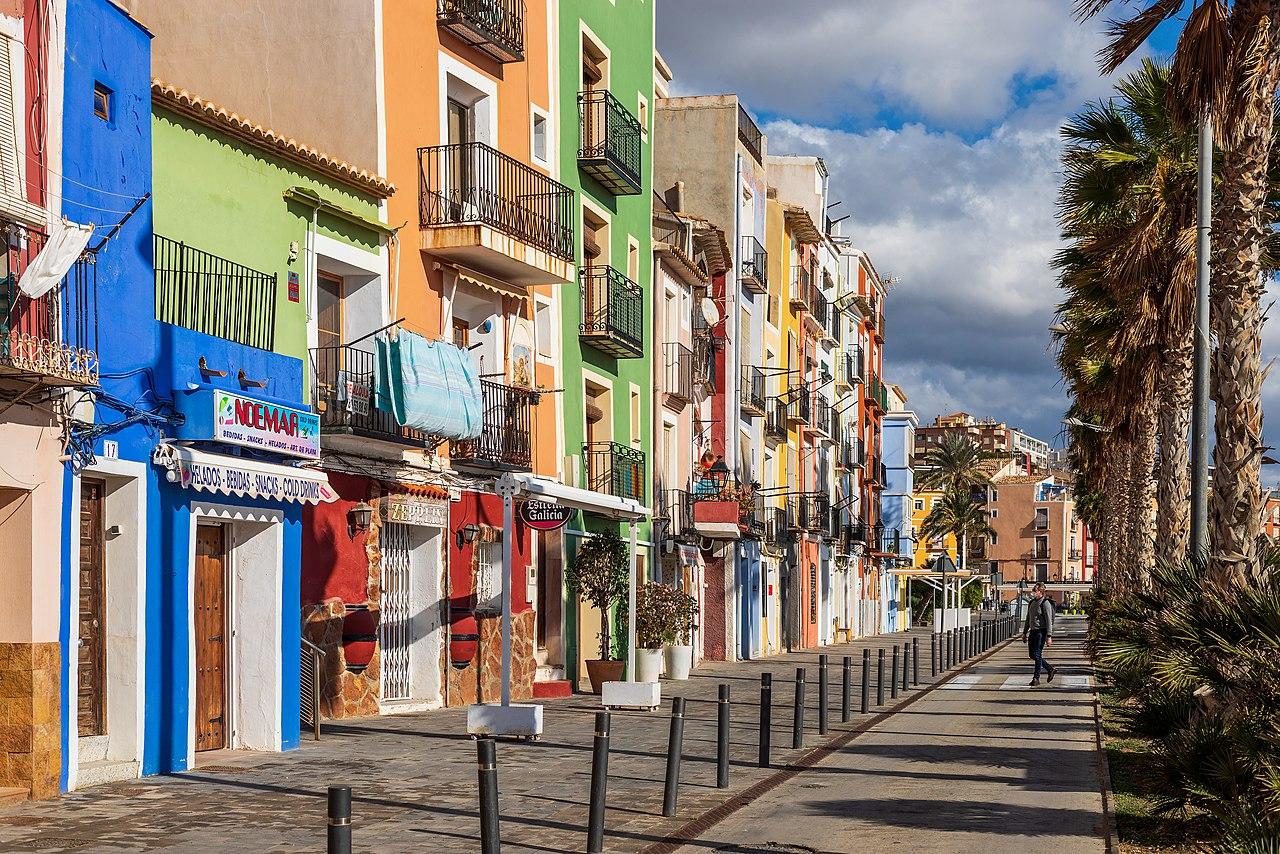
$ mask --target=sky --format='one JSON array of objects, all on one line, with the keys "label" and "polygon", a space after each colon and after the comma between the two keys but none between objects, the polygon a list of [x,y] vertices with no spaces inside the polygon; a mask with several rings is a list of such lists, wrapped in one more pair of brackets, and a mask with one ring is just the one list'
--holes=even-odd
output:
[{"label": "sky", "polygon": [[[850,216],[842,226],[885,276],[899,277],[887,300],[885,378],[902,386],[922,423],[956,409],[1008,422],[1060,447],[1066,396],[1052,360],[1048,330],[1059,295],[1049,260],[1060,244],[1053,214],[1059,179],[1060,125],[1087,102],[1109,96],[1115,78],[1136,64],[1136,58],[1109,79],[1098,74],[1096,55],[1104,42],[1105,19],[1079,23],[1066,0],[657,0],[658,49],[675,73],[673,95],[736,92],[766,131],[770,153],[820,154],[831,170],[831,200],[844,202],[832,214]],[[1167,56],[1173,49],[1180,25],[1164,24],[1140,55]],[[1280,331],[1269,329],[1264,338],[1264,359],[1280,351]],[[1280,403],[1280,390],[1268,383],[1263,404]],[[1280,446],[1280,423],[1268,429],[1269,444]]]}]

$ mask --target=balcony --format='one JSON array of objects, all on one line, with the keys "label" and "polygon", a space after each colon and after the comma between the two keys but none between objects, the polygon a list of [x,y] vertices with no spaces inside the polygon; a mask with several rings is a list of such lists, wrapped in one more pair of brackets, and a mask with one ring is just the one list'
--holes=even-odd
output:
[{"label": "balcony", "polygon": [[786,396],[788,400],[788,409],[787,416],[789,421],[808,424],[810,419],[810,412],[811,396],[807,384],[801,383],[790,390]]},{"label": "balcony", "polygon": [[679,541],[691,541],[695,535],[692,497],[687,490],[667,489],[659,492],[656,519],[664,528],[661,536]]},{"label": "balcony", "polygon": [[811,294],[809,300],[809,309],[803,316],[804,327],[807,331],[816,336],[823,336],[828,322],[829,312],[829,304],[821,289],[811,287]]},{"label": "balcony", "polygon": [[580,147],[578,153],[579,167],[614,195],[633,195],[642,192],[642,164],[641,141],[642,131],[639,121],[606,89],[591,89],[578,93],[580,120]]},{"label": "balcony", "polygon": [[524,30],[525,8],[523,0],[438,0],[438,25],[499,63],[524,61]]},{"label": "balcony", "polygon": [[329,436],[353,436],[420,448],[426,446],[430,437],[423,432],[400,426],[392,413],[374,407],[375,370],[376,358],[374,352],[350,346],[337,346],[310,349],[312,405],[319,416],[322,440]]},{"label": "balcony", "polygon": [[765,543],[776,548],[784,547],[790,544],[794,538],[791,532],[791,525],[787,510],[782,507],[771,507],[766,509],[766,524],[764,536]]},{"label": "balcony", "polygon": [[613,442],[599,442],[584,445],[583,449],[587,486],[591,490],[621,498],[629,498],[643,503],[645,499],[645,455],[643,451]]},{"label": "balcony", "polygon": [[826,399],[819,394],[813,394],[811,430],[822,438],[830,440],[834,439],[836,431],[834,424],[833,411]]},{"label": "balcony", "polygon": [[532,409],[541,396],[535,391],[482,379],[482,431],[480,437],[455,443],[451,449],[451,459],[457,467],[529,471],[532,466]]},{"label": "balcony", "polygon": [[765,374],[759,367],[743,367],[741,387],[741,409],[744,415],[756,417],[765,415],[767,408],[767,400],[765,396]]},{"label": "balcony", "polygon": [[737,130],[739,140],[758,163],[763,164],[763,140],[764,136],[754,121],[743,107],[739,103]]},{"label": "balcony", "polygon": [[664,394],[664,403],[677,412],[682,411],[687,404],[693,400],[694,376],[694,353],[689,347],[676,342],[667,342],[664,346],[661,390]]},{"label": "balcony", "polygon": [[786,441],[788,432],[788,417],[789,407],[785,400],[778,398],[772,398],[768,403],[764,428],[764,437],[766,442],[774,445]]},{"label": "balcony", "polygon": [[276,306],[277,276],[257,270],[159,235],[154,235],[155,276],[155,316],[157,320],[260,349],[274,351]]},{"label": "balcony", "polygon": [[750,514],[756,500],[753,489],[740,485],[735,480],[722,484],[705,478],[696,484],[692,496],[695,528],[699,535],[715,539],[735,540],[741,538],[746,524],[746,517]]},{"label": "balcony", "polygon": [[809,311],[813,297],[813,289],[808,268],[801,267],[794,272],[789,291],[789,300],[793,309],[800,311]]},{"label": "balcony", "polygon": [[[837,459],[837,464],[842,468],[849,470],[860,468],[865,464],[865,451],[860,440],[856,438],[844,437],[840,443]],[[849,429],[848,434],[853,432]]]},{"label": "balcony", "polygon": [[767,292],[768,285],[767,274],[767,253],[764,248],[754,236],[743,236],[742,243],[740,269],[740,281],[742,285],[749,293],[762,294]]},{"label": "balcony", "polygon": [[812,533],[823,533],[829,529],[831,514],[830,496],[818,493],[810,493],[800,497],[799,506],[801,510],[800,517],[801,527],[805,530]]},{"label": "balcony", "polygon": [[481,142],[418,148],[419,180],[420,249],[450,260],[513,285],[556,284],[570,282],[574,264],[574,194],[569,188]]},{"label": "balcony", "polygon": [[1082,559],[1082,553],[1080,549],[1074,548],[1069,550],[1068,559],[1072,561],[1078,561]]},{"label": "balcony", "polygon": [[7,400],[18,394],[27,398],[35,387],[55,388],[97,385],[99,376],[98,355],[97,269],[95,253],[87,251],[76,261],[62,282],[40,297],[31,298],[18,289],[19,278],[45,244],[46,236],[16,223],[4,225],[8,233],[0,236],[7,241],[0,287],[0,377],[6,387],[1,395]]},{"label": "balcony", "polygon": [[840,353],[836,360],[835,369],[835,383],[838,387],[842,386],[850,389],[864,380],[863,357],[862,347],[856,345]]},{"label": "balcony", "polygon": [[868,404],[879,409],[880,412],[886,412],[888,408],[888,394],[887,387],[879,377],[872,373],[865,387],[866,391],[865,399]]},{"label": "balcony", "polygon": [[580,338],[598,350],[619,359],[638,358],[643,355],[643,301],[640,287],[612,266],[595,265],[583,267],[580,273],[580,286],[582,305],[582,321],[580,325]]},{"label": "balcony", "polygon": [[769,511],[765,506],[763,497],[757,494],[748,499],[743,499],[740,503],[739,523],[745,537],[763,540],[766,536]]}]

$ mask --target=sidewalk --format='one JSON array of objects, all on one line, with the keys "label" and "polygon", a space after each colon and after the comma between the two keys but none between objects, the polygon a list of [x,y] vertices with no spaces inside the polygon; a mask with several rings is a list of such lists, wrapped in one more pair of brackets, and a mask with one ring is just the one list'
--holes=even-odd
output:
[{"label": "sidewalk", "polygon": [[[89,789],[57,800],[0,809],[0,851],[317,851],[324,846],[326,785],[347,784],[354,788],[354,848],[384,852],[433,850],[476,851],[479,845],[474,743],[465,735],[465,710],[325,723],[321,742],[305,741],[299,750],[284,754],[229,753],[202,759],[196,771]],[[750,662],[706,664],[686,683],[664,682],[661,711],[613,713],[606,847],[611,852],[667,847],[670,834],[765,780],[818,744],[818,650]],[[545,737],[535,743],[499,742],[498,753],[503,850],[552,852],[584,850],[596,697],[578,696],[545,704]],[[929,635],[924,629],[824,648],[830,660],[831,737],[835,737],[875,715],[875,650],[919,637],[922,689],[929,680]],[[678,816],[662,818],[661,805],[671,697],[678,693],[687,700],[683,771]],[[731,789],[715,789],[715,728],[717,687],[724,682],[732,689]],[[757,768],[760,673],[773,673],[773,769]],[[790,750],[794,672],[799,665],[807,668],[805,750]],[[871,688],[872,716],[857,716],[862,648],[872,649]],[[853,656],[852,722],[840,725],[841,659]],[[883,785],[893,785],[893,764],[916,761],[913,757],[885,755]],[[937,722],[909,718],[921,732],[929,732]],[[983,739],[979,749],[989,752],[997,742]],[[917,692],[900,695],[899,704]]]},{"label": "sidewalk", "polygon": [[[879,724],[793,781],[796,785],[777,787],[713,828],[681,852],[795,850],[830,852],[885,850],[894,844],[910,852],[1017,852],[1021,854],[1069,854],[1106,851],[1090,670],[1083,648],[1084,620],[1062,617],[1059,637],[1047,653],[1060,668],[1054,682],[1028,688],[1031,670],[1023,645],[1015,641]],[[796,848],[768,848],[770,842]]]}]

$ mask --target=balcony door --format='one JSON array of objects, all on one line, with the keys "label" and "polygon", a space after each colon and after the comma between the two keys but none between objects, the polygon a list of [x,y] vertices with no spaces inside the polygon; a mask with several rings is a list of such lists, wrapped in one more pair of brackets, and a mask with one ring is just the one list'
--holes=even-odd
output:
[{"label": "balcony door", "polygon": [[473,216],[469,209],[476,203],[472,190],[474,179],[474,153],[468,143],[475,141],[475,107],[450,97],[447,103],[447,125],[449,152],[448,163],[447,196],[452,221],[465,221]]}]

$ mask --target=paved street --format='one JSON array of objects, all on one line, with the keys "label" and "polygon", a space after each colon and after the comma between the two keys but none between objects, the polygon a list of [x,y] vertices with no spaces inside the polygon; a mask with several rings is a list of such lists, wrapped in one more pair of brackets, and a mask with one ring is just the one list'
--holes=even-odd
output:
[{"label": "paved street", "polygon": [[[840,656],[855,656],[853,706],[857,712],[860,651],[903,642],[901,635],[830,647],[831,735],[821,740],[817,731],[817,652],[746,663],[705,665],[688,683],[664,683],[664,694],[679,691],[688,701],[684,770],[677,817],[661,817],[662,784],[670,702],[658,713],[614,713],[606,848],[611,851],[671,850],[722,815],[688,851],[735,845],[745,852],[772,840],[828,851],[864,850],[863,842],[906,843],[908,850],[1100,851],[1100,801],[1094,764],[1092,710],[1089,691],[1055,686],[1032,693],[1001,685],[1012,673],[1023,683],[1028,672],[1016,643],[956,677],[967,688],[909,692],[885,704],[909,704],[860,735],[875,713],[840,725]],[[369,851],[478,850],[474,748],[459,710],[325,724],[323,740],[288,754],[226,754],[211,757],[193,772],[114,785],[0,810],[0,851],[313,851],[323,848],[325,786],[345,782],[355,789],[355,848]],[[595,699],[583,696],[546,704],[546,735],[541,742],[499,744],[503,851],[583,851]],[[732,787],[715,789],[715,695],[722,681],[733,688]],[[756,768],[759,674],[774,673],[773,769]],[[792,678],[797,665],[808,670],[806,747],[791,751]],[[1077,624],[1072,641],[1053,648],[1067,675],[1085,674]],[[928,634],[916,631],[921,643],[922,682],[928,682]],[[823,760],[811,749],[844,740],[850,743]]]}]

